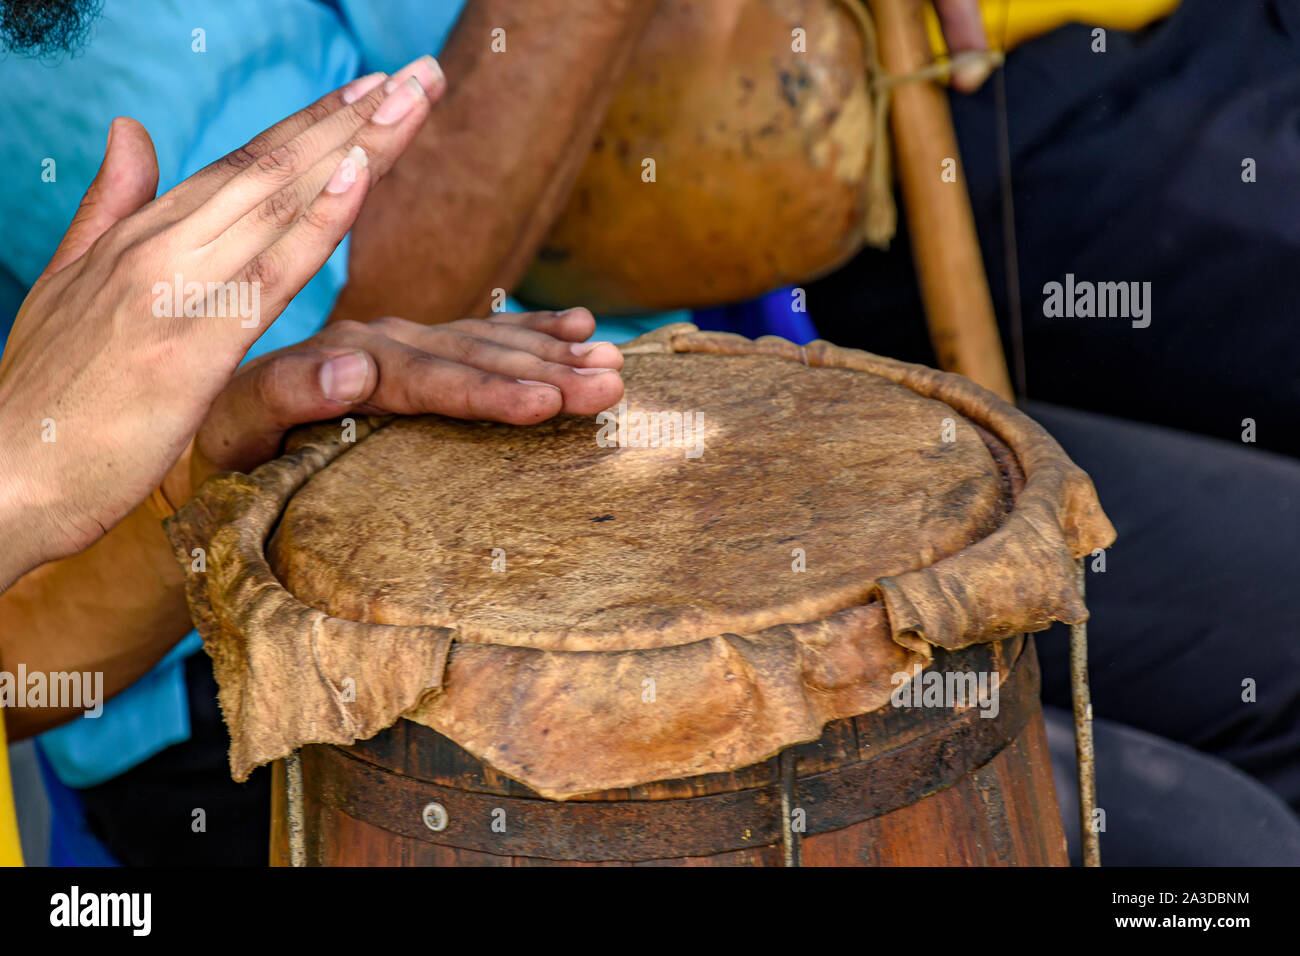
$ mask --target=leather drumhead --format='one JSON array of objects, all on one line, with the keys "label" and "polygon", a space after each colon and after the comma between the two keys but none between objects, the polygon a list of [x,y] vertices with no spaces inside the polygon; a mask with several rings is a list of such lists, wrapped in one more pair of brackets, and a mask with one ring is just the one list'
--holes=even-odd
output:
[{"label": "leather drumhead", "polygon": [[[623,650],[684,644],[725,633],[748,634],[776,624],[807,622],[867,601],[876,579],[930,566],[997,528],[1010,506],[998,468],[973,425],[947,405],[871,373],[844,368],[814,368],[767,355],[639,354],[626,357],[624,406],[601,418],[568,416],[527,428],[430,417],[397,419],[358,443],[310,479],[288,503],[268,551],[273,569],[295,598],[336,618],[377,623],[453,627],[458,642],[509,644],[551,650]],[[661,447],[643,447],[658,431]]]}]

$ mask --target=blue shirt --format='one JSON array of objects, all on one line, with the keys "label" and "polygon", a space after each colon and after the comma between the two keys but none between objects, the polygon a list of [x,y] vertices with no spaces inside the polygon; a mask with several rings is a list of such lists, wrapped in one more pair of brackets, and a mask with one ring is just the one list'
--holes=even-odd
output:
[{"label": "blue shirt", "polygon": [[[58,244],[100,163],[110,118],[131,115],[149,130],[157,151],[162,193],[285,117],[356,76],[377,70],[392,72],[426,52],[439,52],[465,0],[198,0],[106,0],[83,49],[45,61],[0,53],[0,176],[0,332],[7,335],[18,306]],[[54,773],[69,787],[93,786],[117,775],[191,734],[182,660],[202,645],[193,631],[144,678],[106,703],[100,718],[79,718],[39,738]],[[320,330],[346,277],[347,240],[253,347],[250,357],[298,342]],[[603,324],[597,335],[619,342],[670,319],[662,317]]]}]

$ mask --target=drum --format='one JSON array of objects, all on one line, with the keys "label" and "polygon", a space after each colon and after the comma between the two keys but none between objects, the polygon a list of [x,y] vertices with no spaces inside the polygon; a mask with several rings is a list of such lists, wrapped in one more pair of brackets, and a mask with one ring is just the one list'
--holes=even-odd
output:
[{"label": "drum", "polygon": [[861,26],[865,0],[664,0],[648,26],[620,84],[567,203],[515,294],[545,307],[588,306],[599,315],[711,306],[747,300],[782,285],[811,279],[847,261],[867,240],[883,246],[894,233],[894,207],[888,175],[871,167],[881,134],[866,73],[875,56]]},{"label": "drum", "polygon": [[187,575],[187,597],[217,674],[236,780],[264,762],[290,757],[277,772],[274,860],[326,864],[692,863],[697,864],[1064,864],[1065,849],[1043,734],[1031,631],[1085,619],[1074,560],[1113,539],[1090,482],[1042,429],[1005,402],[958,377],[830,345],[707,333],[680,323],[626,345],[625,400],[597,417],[565,416],[528,428],[427,417],[335,422],[300,431],[284,456],[247,475],[214,476],[166,526]]}]

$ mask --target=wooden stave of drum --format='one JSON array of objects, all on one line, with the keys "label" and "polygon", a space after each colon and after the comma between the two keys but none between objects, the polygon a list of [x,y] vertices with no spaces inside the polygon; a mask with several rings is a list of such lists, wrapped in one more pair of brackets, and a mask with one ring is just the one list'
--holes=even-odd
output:
[{"label": "wooden stave of drum", "polygon": [[[587,865],[735,866],[829,865],[916,866],[1068,866],[1039,702],[1039,675],[1032,637],[1024,636],[936,655],[934,670],[1002,674],[997,717],[982,717],[980,709],[888,708],[829,724],[820,739],[785,751],[794,758],[794,774],[783,782],[781,756],[728,773],[669,780],[552,802],[503,775],[432,729],[406,721],[350,748],[311,744],[301,751],[303,865],[458,866]],[[291,865],[290,817],[283,761],[273,767],[271,865]],[[783,783],[789,791],[787,812],[781,804]]]}]

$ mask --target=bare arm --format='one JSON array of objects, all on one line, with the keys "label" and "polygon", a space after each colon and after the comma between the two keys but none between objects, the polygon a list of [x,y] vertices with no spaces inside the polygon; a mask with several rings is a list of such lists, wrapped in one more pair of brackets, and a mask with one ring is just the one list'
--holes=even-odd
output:
[{"label": "bare arm", "polygon": [[[158,517],[141,505],[90,548],[70,558],[46,564],[26,575],[0,596],[4,669],[13,672],[22,663],[28,672],[103,672],[103,697],[112,697],[146,673],[191,627],[180,570],[171,553]],[[81,710],[47,707],[5,708],[6,726],[13,740],[38,734],[80,714]]]},{"label": "bare arm", "polygon": [[[375,187],[353,230],[349,280],[331,317],[367,321],[385,314],[430,324],[486,313],[493,288],[511,289],[527,267],[566,200],[633,49],[658,3],[652,0],[471,0],[439,60],[448,76],[448,94],[385,182]],[[506,52],[492,53],[492,30],[504,29]]]}]

